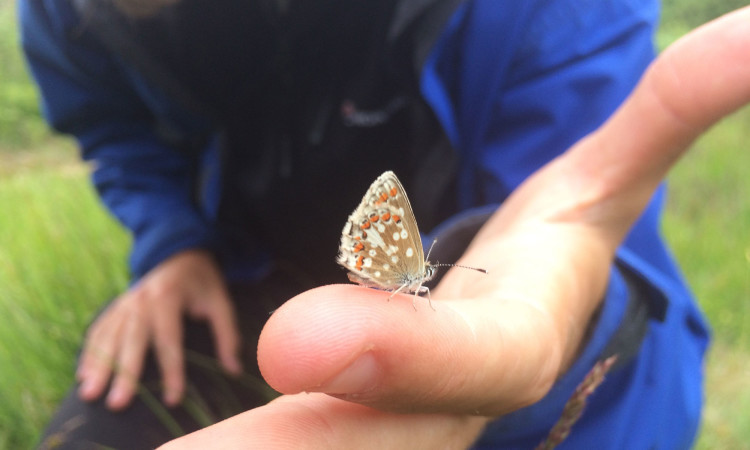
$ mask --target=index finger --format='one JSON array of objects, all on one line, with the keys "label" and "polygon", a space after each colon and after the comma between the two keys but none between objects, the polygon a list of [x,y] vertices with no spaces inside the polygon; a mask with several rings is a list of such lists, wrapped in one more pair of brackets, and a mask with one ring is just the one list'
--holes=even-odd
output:
[{"label": "index finger", "polygon": [[486,423],[486,419],[479,417],[462,417],[454,415],[401,415],[386,413],[319,394],[305,394],[294,396],[283,396],[262,407],[256,408],[165,444],[159,449],[206,448],[218,448],[305,449],[336,448],[347,449],[375,449],[392,448],[431,449],[435,448],[448,449],[467,448],[477,437]]}]

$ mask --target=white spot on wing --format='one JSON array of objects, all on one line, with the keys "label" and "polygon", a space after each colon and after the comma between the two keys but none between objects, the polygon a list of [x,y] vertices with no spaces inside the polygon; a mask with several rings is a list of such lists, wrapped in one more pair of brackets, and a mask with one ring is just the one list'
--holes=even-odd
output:
[{"label": "white spot on wing", "polygon": [[414,251],[413,248],[409,247],[406,251],[405,253],[407,257],[412,257],[414,255]]},{"label": "white spot on wing", "polygon": [[393,235],[393,239],[394,241],[398,241],[400,238],[400,234],[398,232],[394,232]]},{"label": "white spot on wing", "polygon": [[368,236],[367,240],[369,241],[376,247],[382,248],[385,247],[385,243],[382,237],[378,231],[374,229],[372,229],[368,232]]}]

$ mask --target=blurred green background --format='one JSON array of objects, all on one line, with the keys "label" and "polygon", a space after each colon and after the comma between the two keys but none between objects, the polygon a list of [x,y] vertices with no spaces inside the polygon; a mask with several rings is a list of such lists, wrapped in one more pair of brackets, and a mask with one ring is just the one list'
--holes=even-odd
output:
[{"label": "blurred green background", "polygon": [[[36,90],[30,81],[19,50],[13,0],[0,0],[0,318],[0,449],[31,448],[35,443],[39,432],[73,380],[74,356],[89,317],[104,299],[110,298],[127,286],[125,263],[129,237],[100,207],[88,182],[88,168],[77,160],[75,145],[68,139],[51,135],[39,115]],[[670,174],[670,195],[663,230],[714,328],[715,340],[707,363],[707,403],[698,449],[731,449],[750,448],[750,326],[750,219],[750,148],[750,109],[746,108],[721,123],[704,136]],[[658,44],[662,48],[689,30],[727,11],[746,5],[744,0],[665,0]]]}]

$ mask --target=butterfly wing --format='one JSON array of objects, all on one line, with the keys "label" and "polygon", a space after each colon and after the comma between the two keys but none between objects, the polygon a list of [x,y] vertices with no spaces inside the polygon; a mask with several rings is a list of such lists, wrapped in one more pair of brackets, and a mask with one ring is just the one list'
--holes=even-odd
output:
[{"label": "butterfly wing", "polygon": [[378,199],[382,200],[388,194],[387,204],[399,217],[401,221],[396,223],[400,232],[399,239],[395,242],[405,257],[403,267],[405,272],[412,274],[423,274],[425,261],[421,238],[413,211],[405,190],[401,183],[393,172],[387,171],[379,177],[376,183],[381,186]]},{"label": "butterfly wing", "polygon": [[350,279],[355,282],[369,286],[389,290],[405,289],[412,291],[425,279],[425,263],[421,239],[413,212],[403,186],[393,172],[388,171],[383,174],[371,185],[357,209],[351,214],[343,229],[338,262],[350,271]]}]

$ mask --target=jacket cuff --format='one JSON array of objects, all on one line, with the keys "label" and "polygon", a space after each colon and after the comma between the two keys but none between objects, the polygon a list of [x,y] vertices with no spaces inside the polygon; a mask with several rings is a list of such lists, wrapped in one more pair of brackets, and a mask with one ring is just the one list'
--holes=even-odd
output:
[{"label": "jacket cuff", "polygon": [[129,262],[130,267],[134,280],[139,279],[156,266],[173,255],[181,251],[191,249],[204,249],[214,252],[216,245],[216,238],[206,225],[196,223],[195,217],[183,217],[179,216],[170,216],[170,220],[150,225],[146,228],[135,232],[134,243]]}]

